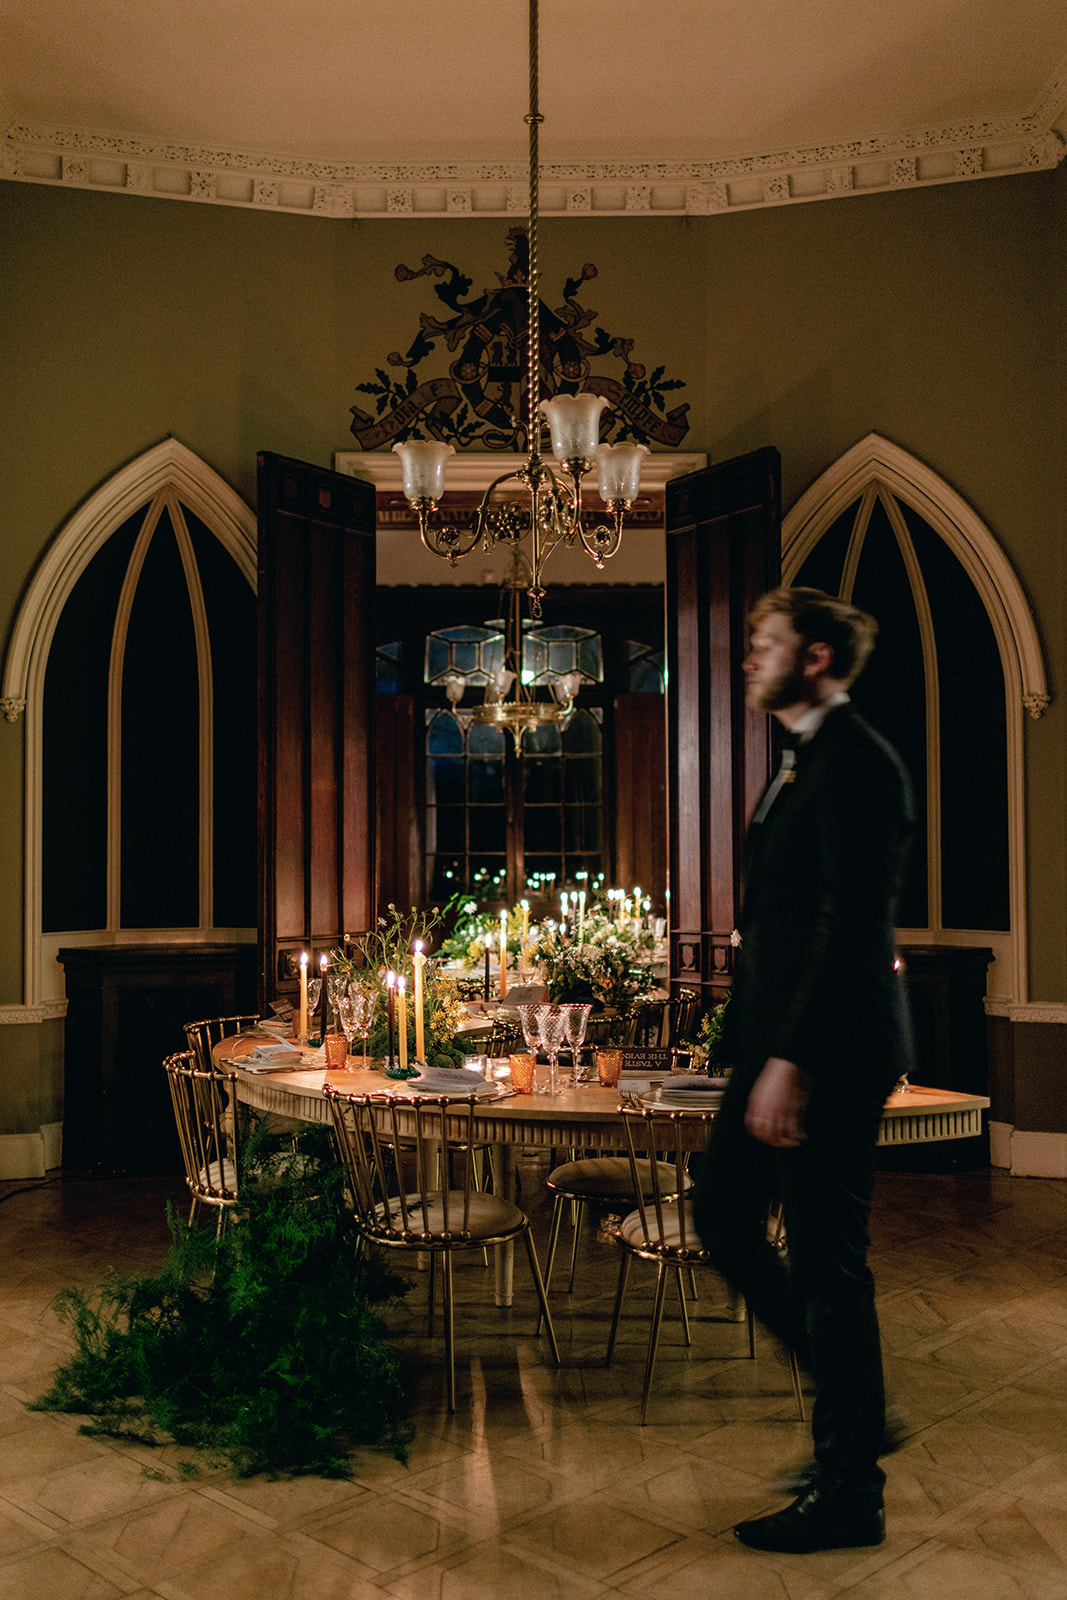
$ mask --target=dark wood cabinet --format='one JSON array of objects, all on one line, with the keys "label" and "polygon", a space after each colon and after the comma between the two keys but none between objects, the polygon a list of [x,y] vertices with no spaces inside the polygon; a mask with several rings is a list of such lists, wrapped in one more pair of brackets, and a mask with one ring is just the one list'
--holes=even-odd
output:
[{"label": "dark wood cabinet", "polygon": [[64,1169],[101,1174],[164,1174],[183,1170],[163,1064],[164,1056],[186,1048],[184,1022],[255,1011],[257,954],[255,944],[124,945],[63,948],[57,954],[66,974]]}]

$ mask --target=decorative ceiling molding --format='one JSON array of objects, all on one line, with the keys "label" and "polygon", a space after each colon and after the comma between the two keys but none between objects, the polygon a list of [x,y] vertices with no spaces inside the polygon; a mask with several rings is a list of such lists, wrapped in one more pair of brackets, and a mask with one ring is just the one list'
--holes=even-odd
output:
[{"label": "decorative ceiling molding", "polygon": [[[540,207],[542,215],[709,215],[1053,169],[1062,161],[1067,147],[1055,127],[1067,103],[1067,73],[1056,73],[1034,114],[1018,118],[994,118],[716,161],[654,162],[638,160],[542,165]],[[11,123],[0,138],[0,179],[334,218],[477,217],[524,216],[528,210],[526,169],[520,164],[375,164],[329,163],[169,144],[71,129]]]}]

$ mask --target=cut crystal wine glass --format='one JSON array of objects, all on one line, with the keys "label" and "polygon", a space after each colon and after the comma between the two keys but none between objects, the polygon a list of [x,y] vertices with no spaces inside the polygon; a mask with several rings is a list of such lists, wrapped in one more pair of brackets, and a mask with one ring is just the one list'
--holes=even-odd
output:
[{"label": "cut crystal wine glass", "polygon": [[349,1069],[352,1039],[362,1015],[362,1007],[357,1007],[353,1002],[353,998],[347,982],[338,992],[334,1002],[335,1016],[346,1039],[348,1050],[345,1066]]},{"label": "cut crystal wine glass", "polygon": [[350,980],[346,972],[330,968],[327,972],[326,981],[327,1001],[332,1010],[335,1022],[339,1023],[340,1019],[339,1004],[341,999],[347,992]]},{"label": "cut crystal wine glass", "polygon": [[566,1039],[566,1013],[564,1008],[558,1005],[548,1003],[537,1006],[537,1019],[541,1045],[549,1059],[549,1082],[547,1091],[551,1096],[561,1093],[557,1081],[558,1054]]},{"label": "cut crystal wine glass", "polygon": [[358,1004],[359,1014],[356,1025],[363,1038],[363,1067],[369,1066],[368,1053],[368,1036],[374,1021],[377,1004],[377,992],[356,982],[349,986],[354,1005]]},{"label": "cut crystal wine glass", "polygon": [[576,1088],[585,1075],[581,1065],[581,1050],[584,1043],[590,1014],[593,1007],[588,1003],[569,1002],[560,1007],[565,1013],[565,1032],[567,1041],[572,1053],[573,1084]]},{"label": "cut crystal wine glass", "polygon": [[523,1003],[518,1007],[521,1030],[528,1050],[536,1053],[540,1046],[540,1038],[538,1022],[538,1012],[541,1006],[537,1003]]}]

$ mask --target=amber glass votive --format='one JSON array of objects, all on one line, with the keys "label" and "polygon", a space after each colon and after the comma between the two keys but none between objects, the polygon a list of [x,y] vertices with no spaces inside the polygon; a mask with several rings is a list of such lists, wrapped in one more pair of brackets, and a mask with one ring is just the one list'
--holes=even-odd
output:
[{"label": "amber glass votive", "polygon": [[348,1051],[348,1042],[344,1034],[329,1034],[324,1038],[325,1061],[327,1068],[340,1069],[346,1067]]},{"label": "amber glass votive", "polygon": [[509,1054],[509,1064],[512,1088],[519,1094],[533,1094],[536,1057],[531,1053]]},{"label": "amber glass votive", "polygon": [[622,1051],[617,1049],[596,1049],[596,1056],[598,1079],[601,1085],[607,1087],[613,1087],[617,1085],[620,1079],[622,1066]]}]

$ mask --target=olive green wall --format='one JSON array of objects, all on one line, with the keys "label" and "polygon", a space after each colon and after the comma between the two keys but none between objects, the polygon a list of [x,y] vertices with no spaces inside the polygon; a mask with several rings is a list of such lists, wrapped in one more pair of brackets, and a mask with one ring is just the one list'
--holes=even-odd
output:
[{"label": "olive green wall", "polygon": [[[782,452],[785,507],[839,455],[873,429],[923,459],[971,503],[1006,549],[1034,606],[1054,701],[1044,718],[1026,725],[1032,998],[1067,1003],[1067,877],[1065,853],[1063,550],[1067,503],[1064,291],[1067,280],[1067,171],[1061,171],[705,218],[567,218],[543,223],[542,288],[550,304],[587,261],[599,270],[578,294],[600,327],[634,340],[633,358],[684,380],[692,428],[680,447],[721,459],[772,442]],[[430,254],[457,264],[480,290],[506,267],[506,219],[346,222],[0,182],[0,551],[0,649],[36,560],[76,505],[127,461],[172,433],[254,503],[255,453],[263,448],[324,464],[355,443],[348,429],[356,385],[415,337],[420,312],[436,309],[432,278],[399,283],[394,269]],[[23,725],[0,722],[0,1007],[22,1000],[21,819]],[[448,357],[443,347],[419,374],[437,375]]]}]

